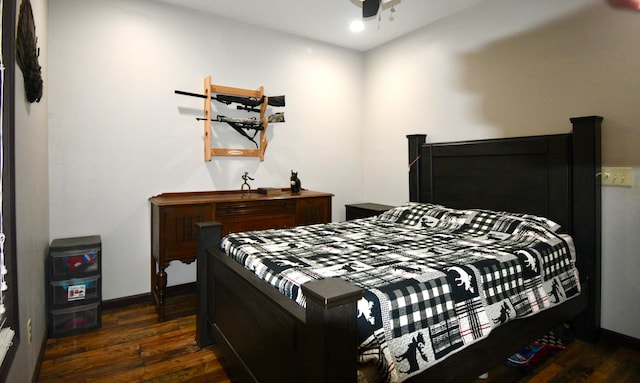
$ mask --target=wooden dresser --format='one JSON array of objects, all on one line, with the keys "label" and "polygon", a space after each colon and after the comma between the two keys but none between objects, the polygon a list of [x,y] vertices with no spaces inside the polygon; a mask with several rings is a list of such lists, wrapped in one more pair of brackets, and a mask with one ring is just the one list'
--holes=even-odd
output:
[{"label": "wooden dresser", "polygon": [[233,232],[274,228],[283,228],[316,223],[327,223],[331,221],[331,199],[334,194],[304,190],[294,195],[287,189],[283,189],[279,195],[268,195],[244,191],[224,191],[165,193],[150,198],[151,208],[151,293],[158,309],[160,320],[164,320],[167,279],[166,269],[171,261],[177,260],[187,264],[196,260],[196,239],[195,222],[216,221],[223,223],[223,235]]}]

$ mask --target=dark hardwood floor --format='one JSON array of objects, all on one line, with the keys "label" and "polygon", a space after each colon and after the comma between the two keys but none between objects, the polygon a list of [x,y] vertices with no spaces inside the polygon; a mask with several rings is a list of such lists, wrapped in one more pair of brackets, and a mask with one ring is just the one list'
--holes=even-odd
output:
[{"label": "dark hardwood floor", "polygon": [[[84,334],[48,340],[40,369],[38,382],[188,382],[192,383],[201,382],[217,383],[230,381],[213,349],[209,348],[199,349],[194,339],[196,318],[192,315],[158,323],[155,307],[150,304],[139,304],[120,308],[105,310],[102,315],[103,327],[99,330]],[[640,382],[640,351],[606,343],[602,341],[596,344],[577,341],[570,344],[566,350],[551,351],[546,357],[529,368],[512,368],[502,365],[491,368],[489,379],[484,380],[476,379],[473,383],[576,382]]]},{"label": "dark hardwood floor", "polygon": [[551,350],[538,362],[527,368],[512,368],[504,365],[496,366],[490,370],[490,377],[486,380],[475,379],[474,383],[486,382],[499,383],[534,383],[597,382],[624,383],[640,382],[640,351],[627,348],[617,345],[608,344],[603,340],[596,344],[580,341],[574,341],[568,345],[565,350]]},{"label": "dark hardwood floor", "polygon": [[195,315],[185,316],[159,323],[155,307],[151,304],[138,304],[115,309],[104,310],[102,316],[102,329],[93,332],[54,339],[48,339],[40,370],[38,382],[63,382],[67,383],[94,382],[230,382],[212,348],[200,349],[195,341]]}]

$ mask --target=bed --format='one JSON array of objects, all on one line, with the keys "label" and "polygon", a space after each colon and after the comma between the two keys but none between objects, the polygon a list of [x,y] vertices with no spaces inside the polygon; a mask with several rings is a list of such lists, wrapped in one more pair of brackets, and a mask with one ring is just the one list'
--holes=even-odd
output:
[{"label": "bed", "polygon": [[[592,341],[598,336],[600,307],[600,190],[599,181],[601,116],[571,118],[572,133],[566,134],[435,144],[425,144],[425,135],[408,135],[409,183],[410,201],[459,211],[486,212],[504,212],[517,217],[544,217],[560,225],[557,235],[570,234],[573,240],[577,270],[573,296],[561,303],[494,328],[479,341],[452,352],[424,371],[412,371],[402,377],[408,382],[436,381],[443,382],[469,381],[563,322],[570,321],[579,337]],[[197,275],[198,303],[196,339],[201,347],[215,344],[224,359],[225,368],[233,381],[288,382],[354,382],[358,376],[359,315],[365,310],[360,306],[365,290],[335,274],[301,284],[303,303],[292,300],[222,251],[221,224],[214,222],[198,223]],[[451,275],[462,285],[463,273]]]}]

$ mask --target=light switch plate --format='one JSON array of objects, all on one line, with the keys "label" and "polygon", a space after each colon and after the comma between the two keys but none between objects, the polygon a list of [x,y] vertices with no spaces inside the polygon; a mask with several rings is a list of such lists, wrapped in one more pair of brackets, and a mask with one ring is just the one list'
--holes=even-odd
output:
[{"label": "light switch plate", "polygon": [[632,167],[602,167],[602,185],[625,186],[629,187],[633,185],[632,174]]}]

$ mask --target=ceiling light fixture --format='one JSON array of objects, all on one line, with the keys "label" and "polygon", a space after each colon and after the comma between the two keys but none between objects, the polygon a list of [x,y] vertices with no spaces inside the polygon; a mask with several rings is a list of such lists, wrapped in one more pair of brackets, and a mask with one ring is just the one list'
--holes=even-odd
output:
[{"label": "ceiling light fixture", "polygon": [[350,30],[355,33],[358,33],[363,31],[365,26],[364,25],[363,21],[359,19],[355,20],[353,20],[350,25]]},{"label": "ceiling light fixture", "polygon": [[401,0],[351,0],[352,3],[362,9],[362,19],[358,19],[351,22],[350,26],[350,30],[355,33],[363,32],[365,26],[364,22],[377,19],[378,23],[378,29],[380,29],[381,17],[382,11],[389,10],[390,14],[389,17],[389,21],[392,22],[395,20],[394,14],[396,11],[395,6],[400,4]]},{"label": "ceiling light fixture", "polygon": [[390,9],[391,14],[389,20],[393,22],[394,18],[393,14],[395,11],[395,6],[400,4],[401,0],[350,0],[353,4],[361,8],[362,8],[362,13],[363,19],[373,19],[377,17],[378,20],[382,19],[380,13],[385,10]]}]

